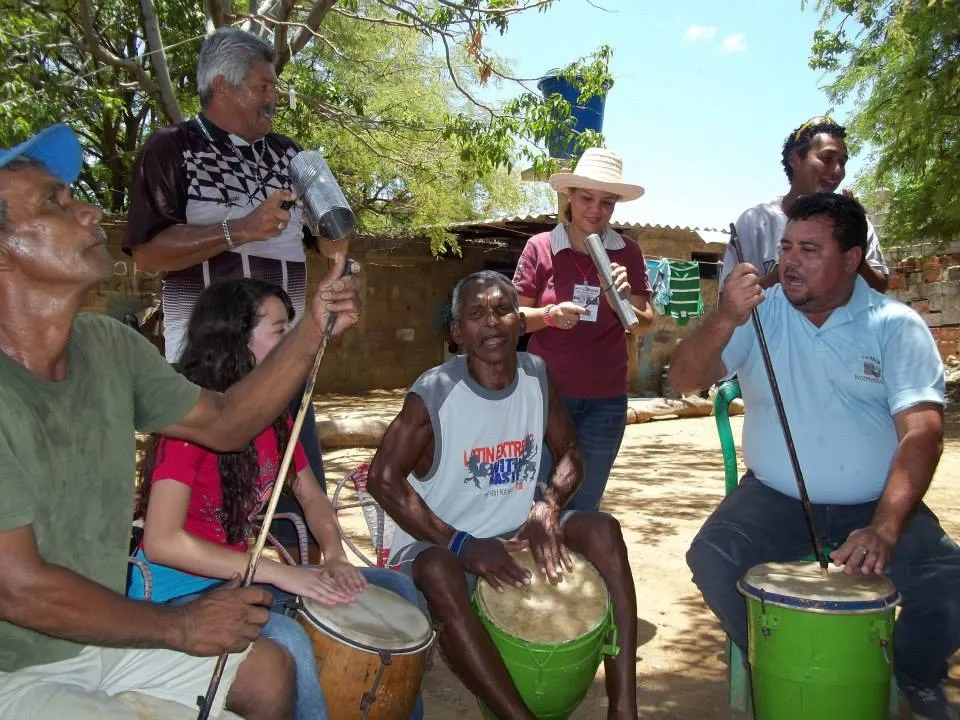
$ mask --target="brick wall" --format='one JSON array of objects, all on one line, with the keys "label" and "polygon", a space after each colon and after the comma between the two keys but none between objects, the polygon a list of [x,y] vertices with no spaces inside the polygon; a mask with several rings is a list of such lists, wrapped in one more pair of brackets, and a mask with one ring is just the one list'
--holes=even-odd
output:
[{"label": "brick wall", "polygon": [[[440,311],[457,280],[476,270],[495,269],[511,274],[522,249],[524,238],[498,244],[461,243],[462,257],[434,258],[426,241],[389,238],[363,237],[352,240],[349,254],[363,265],[363,314],[358,328],[328,347],[317,381],[317,392],[361,392],[373,389],[407,387],[424,371],[448,357],[439,324]],[[101,312],[147,308],[160,296],[161,274],[140,272],[121,249],[125,225],[120,217],[103,221],[110,251],[115,261],[113,277],[90,291],[82,310]],[[696,322],[681,329],[671,317],[656,317],[646,349],[629,344],[631,391],[659,395],[662,370],[677,342]],[[688,231],[668,228],[645,228],[628,231],[650,257],[690,259],[693,253],[712,253],[719,258],[724,246],[705,244]],[[325,274],[331,263],[316,252],[308,254],[308,278],[314,282]],[[717,295],[716,281],[706,280],[703,285],[705,310],[714,309]]]},{"label": "brick wall", "polygon": [[954,356],[960,357],[960,241],[946,246],[923,245],[891,249],[888,255],[892,263],[888,294],[913,307],[923,318],[929,326],[943,358]]}]

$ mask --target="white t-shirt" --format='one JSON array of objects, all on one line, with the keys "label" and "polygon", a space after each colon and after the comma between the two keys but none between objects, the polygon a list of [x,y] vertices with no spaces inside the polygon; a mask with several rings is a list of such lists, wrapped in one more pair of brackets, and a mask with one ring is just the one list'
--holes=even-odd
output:
[{"label": "white t-shirt", "polygon": [[[788,220],[781,206],[782,198],[777,198],[769,202],[757,205],[745,211],[737,220],[735,224],[745,261],[757,267],[761,276],[767,275],[776,265],[779,257],[780,245]],[[868,233],[866,257],[867,263],[885,276],[889,276],[889,270],[882,256],[879,239],[873,226],[868,217],[867,222]],[[727,276],[737,264],[737,259],[732,247],[728,247],[725,255],[719,283],[721,287]]]},{"label": "white t-shirt", "polygon": [[[424,373],[409,391],[421,397],[428,411],[434,435],[434,459],[430,470],[424,477],[408,476],[409,483],[435,515],[454,528],[480,538],[492,537],[515,530],[525,522],[533,503],[546,427],[548,396],[546,366],[539,356],[518,352],[517,372],[512,384],[498,392],[480,386],[469,373],[465,356],[458,356]],[[391,545],[391,559],[416,540],[398,526]]]}]

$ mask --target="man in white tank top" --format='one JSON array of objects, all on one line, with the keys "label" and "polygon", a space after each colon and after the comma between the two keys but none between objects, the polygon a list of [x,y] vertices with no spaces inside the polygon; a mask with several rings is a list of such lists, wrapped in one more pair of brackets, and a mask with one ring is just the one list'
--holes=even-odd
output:
[{"label": "man in white tank top", "polygon": [[[519,586],[529,582],[528,573],[509,553],[529,547],[544,578],[556,581],[570,564],[567,547],[587,558],[599,571],[609,589],[620,640],[620,653],[605,661],[610,718],[636,720],[636,596],[627,553],[618,521],[601,512],[561,512],[583,479],[583,465],[574,427],[541,359],[515,350],[524,326],[515,289],[505,277],[490,271],[467,276],[454,289],[451,338],[466,353],[424,373],[407,394],[402,410],[387,431],[369,471],[367,487],[398,525],[391,549],[391,563],[413,577],[438,628],[438,640],[451,667],[498,717],[532,718],[490,638],[471,606],[470,599],[478,576],[497,588],[505,584]],[[547,442],[556,460],[547,486],[535,491],[543,442]]]}]

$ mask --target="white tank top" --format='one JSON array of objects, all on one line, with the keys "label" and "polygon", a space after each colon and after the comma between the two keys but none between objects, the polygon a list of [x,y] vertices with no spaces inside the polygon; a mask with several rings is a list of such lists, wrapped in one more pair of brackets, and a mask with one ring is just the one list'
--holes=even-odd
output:
[{"label": "white tank top", "polygon": [[[482,387],[470,376],[465,356],[459,356],[424,373],[409,391],[421,397],[428,411],[434,434],[434,455],[432,467],[424,477],[407,476],[411,485],[438,518],[457,529],[478,537],[491,537],[515,530],[525,521],[533,502],[546,426],[548,391],[546,368],[540,357],[518,352],[517,372],[513,382],[503,390],[495,391]],[[398,526],[391,547],[391,558],[416,540]]]}]

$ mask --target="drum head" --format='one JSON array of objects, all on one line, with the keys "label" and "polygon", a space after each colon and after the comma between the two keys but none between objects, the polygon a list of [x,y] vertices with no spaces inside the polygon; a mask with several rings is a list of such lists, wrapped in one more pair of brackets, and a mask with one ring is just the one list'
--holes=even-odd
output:
[{"label": "drum head", "polygon": [[842,612],[867,612],[885,609],[896,605],[901,598],[892,582],[884,576],[866,575],[858,572],[847,575],[841,567],[829,565],[827,578],[823,576],[820,566],[815,560],[783,563],[768,563],[752,567],[737,586],[744,595],[771,604],[790,608]]},{"label": "drum head", "polygon": [[326,607],[313,600],[301,598],[304,613],[314,626],[323,632],[350,645],[375,652],[382,650],[400,653],[416,651],[430,642],[432,631],[429,621],[417,607],[393,592],[369,584],[353,603]]},{"label": "drum head", "polygon": [[602,579],[597,570],[581,556],[570,553],[574,566],[571,572],[564,572],[562,581],[553,585],[540,574],[529,549],[512,554],[514,558],[532,573],[531,583],[523,588],[504,586],[503,592],[498,592],[482,579],[478,582],[476,592],[479,607],[490,622],[512,636],[524,641],[541,644],[558,644],[572,641],[584,636],[603,622],[609,607],[608,595]]}]

